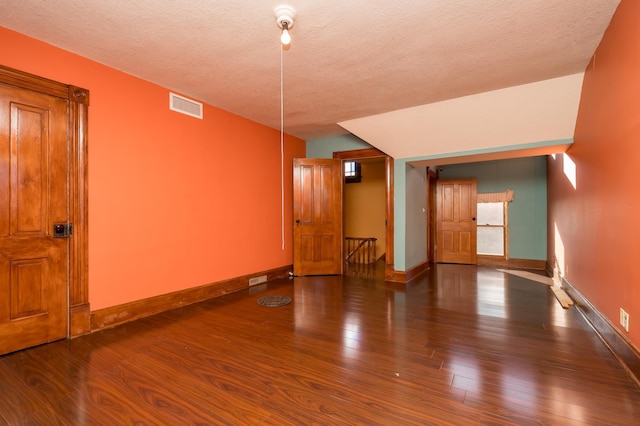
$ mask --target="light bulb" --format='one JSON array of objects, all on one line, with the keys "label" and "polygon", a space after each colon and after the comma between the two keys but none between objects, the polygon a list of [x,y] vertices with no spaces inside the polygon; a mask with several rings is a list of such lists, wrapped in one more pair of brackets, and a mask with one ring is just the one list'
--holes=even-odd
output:
[{"label": "light bulb", "polygon": [[287,28],[285,27],[282,32],[281,37],[281,43],[284,45],[289,45],[291,41],[291,37]]}]

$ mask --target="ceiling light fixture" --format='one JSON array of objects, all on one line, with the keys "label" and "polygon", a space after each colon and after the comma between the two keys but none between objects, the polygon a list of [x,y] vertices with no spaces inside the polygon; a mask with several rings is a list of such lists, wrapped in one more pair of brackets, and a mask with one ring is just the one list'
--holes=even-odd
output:
[{"label": "ceiling light fixture", "polygon": [[285,171],[284,162],[285,158],[284,151],[285,146],[284,127],[284,75],[283,52],[289,45],[291,41],[291,37],[288,30],[293,26],[296,14],[293,8],[285,5],[280,5],[274,11],[278,27],[282,29],[280,52],[280,149],[281,171],[281,228],[282,250],[285,251]]},{"label": "ceiling light fixture", "polygon": [[289,31],[294,25],[294,20],[296,16],[295,10],[291,7],[286,5],[277,6],[274,12],[276,16],[276,20],[278,27],[282,29],[281,40],[282,45],[289,45],[291,41],[291,37]]}]

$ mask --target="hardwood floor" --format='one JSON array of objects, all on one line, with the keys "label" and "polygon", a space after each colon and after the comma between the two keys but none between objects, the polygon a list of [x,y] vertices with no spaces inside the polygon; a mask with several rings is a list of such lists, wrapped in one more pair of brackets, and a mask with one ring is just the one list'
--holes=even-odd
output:
[{"label": "hardwood floor", "polygon": [[[640,390],[575,309],[563,310],[546,285],[484,267],[438,265],[407,288],[368,276],[305,277],[278,281],[71,340],[49,344],[0,357],[0,421],[10,425],[33,424],[225,424],[322,425],[341,424],[391,425],[544,424],[563,425],[586,424],[626,425],[640,422]],[[291,295],[293,302],[285,307],[270,308],[257,305],[257,298],[271,294]]]}]

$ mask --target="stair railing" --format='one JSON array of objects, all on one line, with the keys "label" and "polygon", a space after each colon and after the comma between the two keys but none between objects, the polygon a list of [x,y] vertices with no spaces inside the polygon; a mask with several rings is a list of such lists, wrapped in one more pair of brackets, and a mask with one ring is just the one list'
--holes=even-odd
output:
[{"label": "stair railing", "polygon": [[367,238],[345,237],[345,253],[347,253],[345,257],[345,263],[352,264],[373,264],[377,261],[376,254],[376,244],[377,238],[373,238],[371,237]]}]

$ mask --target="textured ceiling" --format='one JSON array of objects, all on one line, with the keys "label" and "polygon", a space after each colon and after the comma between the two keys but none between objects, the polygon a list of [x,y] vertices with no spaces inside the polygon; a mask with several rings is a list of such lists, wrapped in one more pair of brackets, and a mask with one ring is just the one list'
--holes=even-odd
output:
[{"label": "textured ceiling", "polygon": [[[620,0],[392,0],[292,0],[287,3],[297,11],[291,46],[283,52],[286,132],[307,140],[345,133],[338,122],[510,86],[582,72],[596,48]],[[252,0],[191,0],[187,2],[163,0],[3,0],[0,4],[0,25],[17,31],[274,128],[280,127],[280,43],[273,10],[281,3]]]}]

